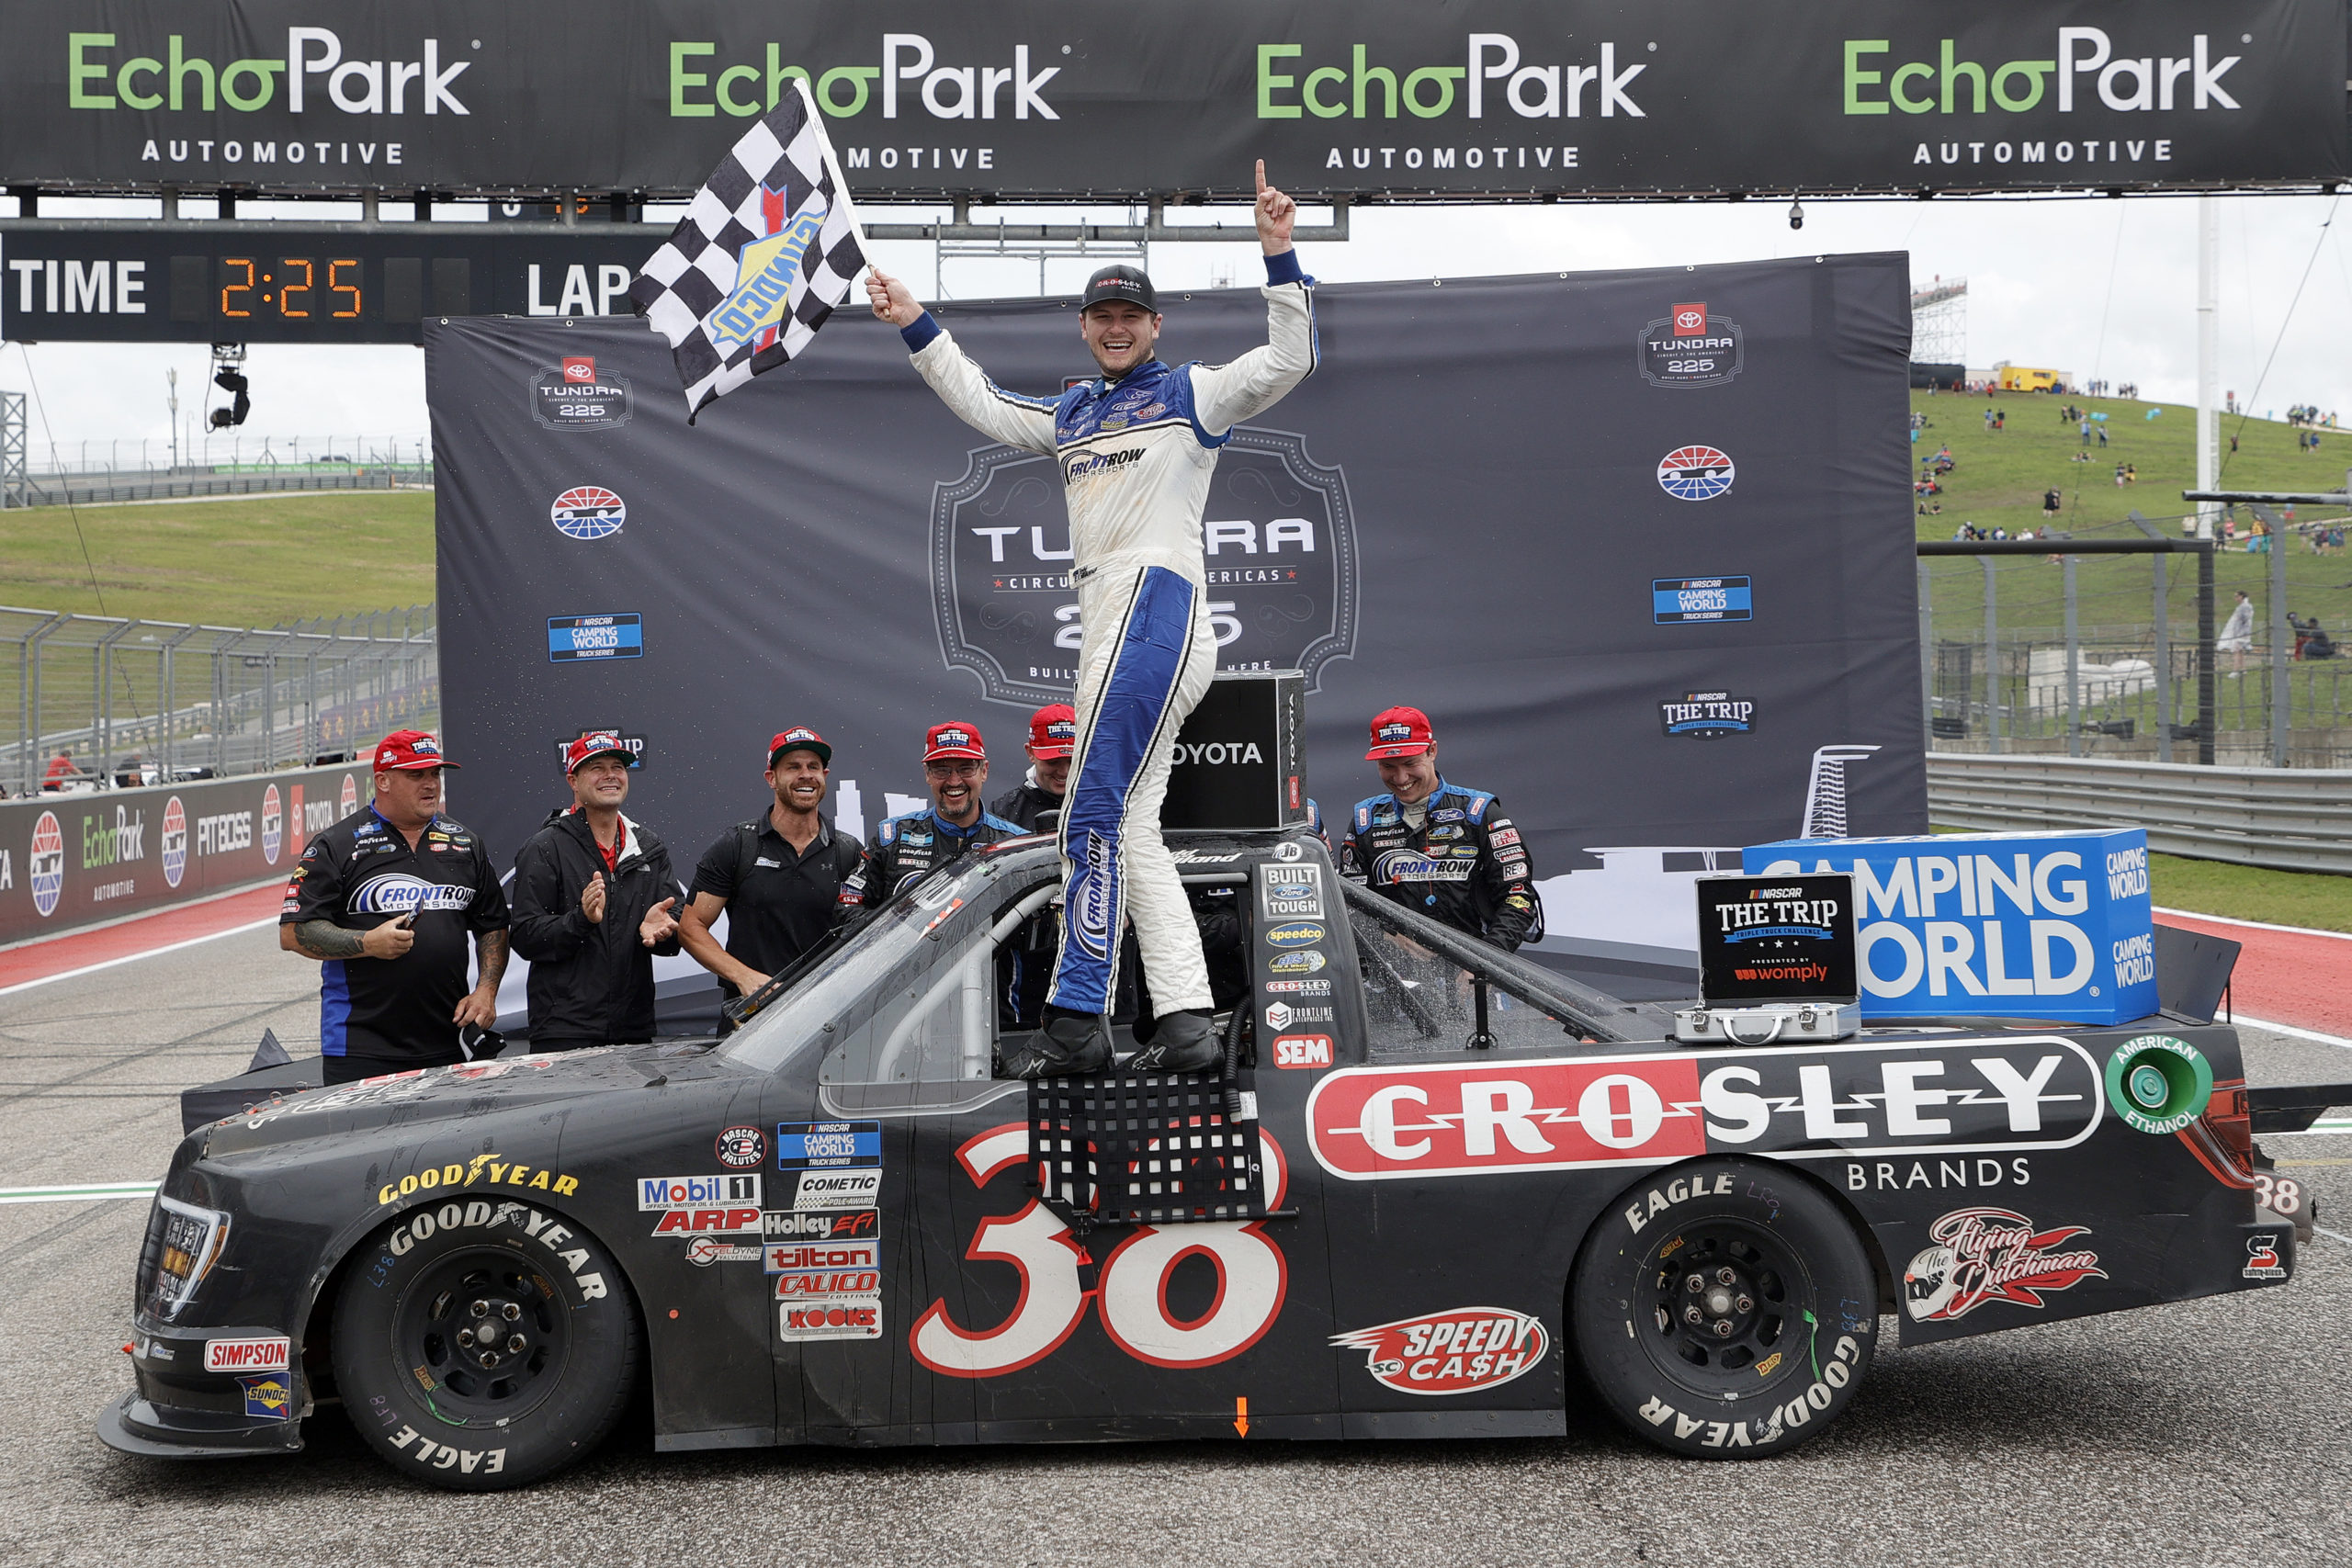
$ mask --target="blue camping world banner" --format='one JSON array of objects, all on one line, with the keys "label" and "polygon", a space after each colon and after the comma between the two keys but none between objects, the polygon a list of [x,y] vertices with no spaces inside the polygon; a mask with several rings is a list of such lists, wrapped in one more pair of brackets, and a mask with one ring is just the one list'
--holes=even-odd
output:
[{"label": "blue camping world banner", "polygon": [[[1204,564],[1222,668],[1306,671],[1307,786],[1336,831],[1351,804],[1381,787],[1364,754],[1369,716],[1399,703],[1431,715],[1449,782],[1497,793],[1530,844],[1546,909],[1545,956],[1686,995],[1695,952],[1693,879],[1741,868],[1740,847],[1812,831],[1917,833],[1927,828],[1908,459],[1906,258],[1873,254],[1699,268],[1331,287],[1318,290],[1319,368],[1221,451],[1204,519]],[[1020,783],[1029,713],[1069,694],[1080,631],[1059,476],[1051,459],[992,445],[952,416],[913,372],[896,330],[843,310],[813,351],[740,389],[688,426],[663,340],[639,322],[458,318],[428,328],[448,746],[466,764],[458,810],[505,858],[565,795],[553,747],[592,727],[618,728],[640,752],[630,807],[688,865],[725,826],[764,807],[764,744],[787,726],[810,725],[833,746],[832,809],[861,834],[922,798],[921,735],[947,718],[976,724],[990,748],[990,795]],[[1068,299],[943,306],[956,337],[1002,387],[1048,396],[1089,367]],[[1222,362],[1264,340],[1265,301],[1246,290],[1162,294],[1166,358]],[[595,419],[541,420],[534,389],[568,371],[597,392]],[[1182,766],[1219,766],[1214,745]]]}]

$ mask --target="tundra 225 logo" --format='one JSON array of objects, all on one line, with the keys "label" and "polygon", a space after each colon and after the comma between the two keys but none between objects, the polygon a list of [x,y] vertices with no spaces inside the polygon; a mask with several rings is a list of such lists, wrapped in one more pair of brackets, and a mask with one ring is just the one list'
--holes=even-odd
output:
[{"label": "tundra 225 logo", "polygon": [[[1324,662],[1354,652],[1360,596],[1355,525],[1343,470],[1313,462],[1302,435],[1238,425],[1220,452],[1204,512],[1203,534],[1207,604],[1222,671],[1301,669],[1314,692]],[[935,486],[931,525],[931,596],[946,665],[974,671],[990,700],[1028,705],[1068,700],[1077,671],[1081,636],[1078,595],[1068,576],[1073,554],[1057,459],[1001,446],[973,450],[962,478]]]}]

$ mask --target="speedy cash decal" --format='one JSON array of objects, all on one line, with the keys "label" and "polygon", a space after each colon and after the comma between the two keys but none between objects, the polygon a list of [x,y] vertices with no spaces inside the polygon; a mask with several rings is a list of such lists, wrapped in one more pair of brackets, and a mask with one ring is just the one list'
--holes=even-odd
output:
[{"label": "speedy cash decal", "polygon": [[1792,1158],[1935,1150],[1946,1154],[2046,1150],[2081,1144],[2097,1127],[2102,1103],[2098,1066],[2083,1047],[2059,1037],[1941,1042],[1927,1047],[1831,1046],[1729,1058],[1684,1055],[1578,1058],[1499,1064],[1341,1069],[1321,1079],[1307,1100],[1308,1142],[1317,1163],[1341,1179],[1365,1180],[1664,1163],[1710,1153],[1770,1152]]},{"label": "speedy cash decal", "polygon": [[1367,1354],[1367,1370],[1377,1382],[1398,1392],[1420,1395],[1446,1395],[1483,1391],[1515,1380],[1542,1362],[1550,1345],[1547,1333],[1540,1319],[1519,1312],[1491,1307],[1464,1307],[1340,1334],[1329,1341],[1334,1348],[1363,1349]]}]

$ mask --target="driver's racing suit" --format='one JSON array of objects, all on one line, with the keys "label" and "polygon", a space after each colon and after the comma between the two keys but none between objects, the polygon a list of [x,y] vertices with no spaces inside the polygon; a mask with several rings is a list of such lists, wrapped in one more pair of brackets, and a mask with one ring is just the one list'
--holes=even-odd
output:
[{"label": "driver's racing suit", "polygon": [[1048,401],[997,388],[928,313],[902,331],[917,370],[956,414],[990,439],[1057,457],[1064,479],[1082,629],[1075,702],[1080,725],[1059,837],[1066,879],[1065,935],[1048,1002],[1073,1012],[1102,1014],[1114,991],[1123,919],[1132,919],[1157,1010],[1209,1010],[1212,999],[1196,925],[1158,828],[1178,730],[1214,675],[1216,643],[1206,611],[1201,520],[1213,468],[1233,424],[1269,407],[1310,373],[1317,360],[1310,286],[1292,251],[1266,257],[1269,342],[1223,367],[1148,361],[1117,380],[1091,379]]}]

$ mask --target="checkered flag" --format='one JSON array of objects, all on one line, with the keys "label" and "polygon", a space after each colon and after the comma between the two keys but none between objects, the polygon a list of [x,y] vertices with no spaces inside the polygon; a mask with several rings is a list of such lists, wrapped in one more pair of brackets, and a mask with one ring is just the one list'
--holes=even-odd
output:
[{"label": "checkered flag", "polygon": [[670,343],[693,419],[707,404],[764,372],[800,355],[866,265],[864,241],[831,147],[804,81],[795,77],[793,93],[744,133],[701,188],[666,243],[648,261],[629,292],[637,310]]}]

